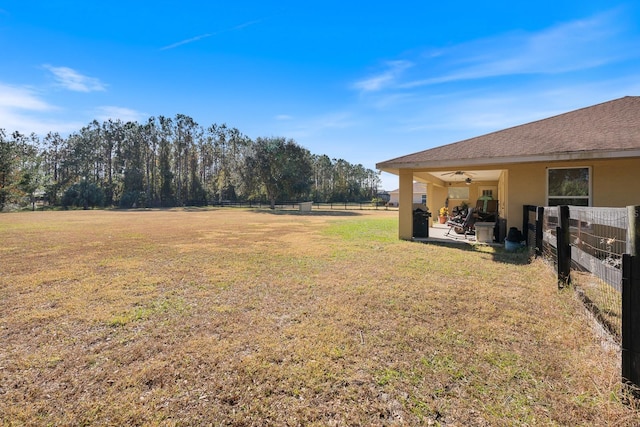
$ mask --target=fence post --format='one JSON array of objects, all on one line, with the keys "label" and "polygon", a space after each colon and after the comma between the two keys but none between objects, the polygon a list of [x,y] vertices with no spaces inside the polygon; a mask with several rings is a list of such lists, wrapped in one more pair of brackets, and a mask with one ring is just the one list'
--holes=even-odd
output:
[{"label": "fence post", "polygon": [[637,256],[640,249],[640,206],[627,206],[628,223],[627,232],[627,252],[633,256]]},{"label": "fence post", "polygon": [[544,211],[544,207],[537,207],[536,213],[535,234],[535,253],[536,257],[540,256],[542,255],[543,235]]},{"label": "fence post", "polygon": [[524,236],[526,241],[527,247],[529,244],[529,239],[528,235],[529,235],[528,231],[529,229],[529,217],[530,205],[524,205],[523,208],[523,217],[522,228],[523,238]]},{"label": "fence post", "polygon": [[622,265],[623,269],[622,286],[622,379],[624,384],[630,387],[631,391],[637,394],[640,389],[640,310],[638,310],[640,302],[640,258],[627,254],[623,254],[623,258]]},{"label": "fence post", "polygon": [[559,214],[557,232],[557,252],[558,288],[561,289],[570,283],[570,275],[571,253],[569,219],[569,206],[559,206]]},{"label": "fence post", "polygon": [[640,272],[640,258],[638,254],[640,247],[640,206],[628,206],[627,254],[623,254],[622,265],[622,364],[622,382],[636,395],[640,394]]}]

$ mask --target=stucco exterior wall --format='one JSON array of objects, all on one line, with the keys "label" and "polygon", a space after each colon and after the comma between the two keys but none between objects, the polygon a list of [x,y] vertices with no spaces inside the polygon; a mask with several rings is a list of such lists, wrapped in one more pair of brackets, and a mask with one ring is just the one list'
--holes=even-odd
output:
[{"label": "stucco exterior wall", "polygon": [[504,214],[507,219],[507,227],[522,227],[522,207],[527,204],[532,205],[545,206],[547,202],[547,168],[578,167],[591,167],[591,186],[592,206],[601,207],[621,207],[640,204],[640,159],[613,159],[611,160],[598,160],[569,162],[539,163],[512,165],[507,168],[508,202]]},{"label": "stucco exterior wall", "polygon": [[546,186],[546,169],[544,164],[525,164],[507,168],[508,180],[508,187],[504,213],[502,216],[507,219],[507,229],[513,227],[522,228],[522,217],[523,205],[531,204],[543,206],[547,203],[545,202]]},{"label": "stucco exterior wall", "polygon": [[614,161],[601,161],[593,162],[592,177],[593,206],[598,206],[621,207],[633,205],[640,205],[640,159],[626,159]]}]

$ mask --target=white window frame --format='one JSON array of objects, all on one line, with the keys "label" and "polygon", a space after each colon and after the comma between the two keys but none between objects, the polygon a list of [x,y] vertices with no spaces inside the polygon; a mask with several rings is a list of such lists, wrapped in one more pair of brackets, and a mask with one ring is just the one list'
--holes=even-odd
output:
[{"label": "white window frame", "polygon": [[[550,201],[553,199],[564,199],[568,198],[579,199],[583,199],[587,200],[587,206],[592,206],[592,166],[570,166],[568,167],[548,167],[546,171],[546,179],[545,183],[546,187],[546,201],[547,205],[551,205]],[[588,196],[550,196],[549,191],[549,172],[552,170],[566,170],[569,169],[587,169],[588,173]]]}]

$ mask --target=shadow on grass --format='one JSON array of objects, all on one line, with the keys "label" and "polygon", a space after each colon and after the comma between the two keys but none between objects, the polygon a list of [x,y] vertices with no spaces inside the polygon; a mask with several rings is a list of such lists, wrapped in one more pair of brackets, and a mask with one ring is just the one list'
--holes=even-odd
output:
[{"label": "shadow on grass", "polygon": [[167,212],[171,211],[176,212],[196,212],[215,211],[223,209],[219,207],[209,206],[187,206],[185,207],[151,207],[129,208],[122,208],[118,207],[112,208],[106,208],[102,210],[113,212]]},{"label": "shadow on grass", "polygon": [[474,245],[459,241],[452,240],[451,242],[443,241],[431,241],[417,242],[424,244],[450,248],[468,252],[477,252],[486,253],[492,255],[494,261],[507,264],[520,265],[525,265],[531,262],[530,256],[528,252],[525,248],[521,250],[511,252],[500,246],[496,246]]},{"label": "shadow on grass", "polygon": [[352,217],[361,216],[362,214],[354,211],[324,210],[317,210],[309,212],[303,212],[298,210],[276,209],[272,210],[268,208],[231,207],[207,206],[200,207],[190,206],[185,207],[165,207],[143,208],[115,208],[107,210],[114,212],[147,212],[162,211],[185,212],[203,212],[222,211],[235,209],[239,209],[250,212],[274,215],[310,216],[323,216],[346,217]]},{"label": "shadow on grass", "polygon": [[512,251],[507,251],[503,248],[497,248],[493,254],[494,261],[504,263],[518,265],[525,265],[530,263],[531,259],[530,255],[527,250],[522,250],[511,252]]}]

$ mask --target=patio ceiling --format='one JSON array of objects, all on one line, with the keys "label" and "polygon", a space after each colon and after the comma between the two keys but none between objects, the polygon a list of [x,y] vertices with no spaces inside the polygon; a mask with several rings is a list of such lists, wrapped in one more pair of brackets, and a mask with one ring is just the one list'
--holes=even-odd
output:
[{"label": "patio ceiling", "polygon": [[438,180],[449,183],[464,182],[468,177],[473,181],[479,182],[498,181],[502,170],[480,170],[466,169],[464,170],[455,170],[433,171],[426,173],[432,176]]}]

